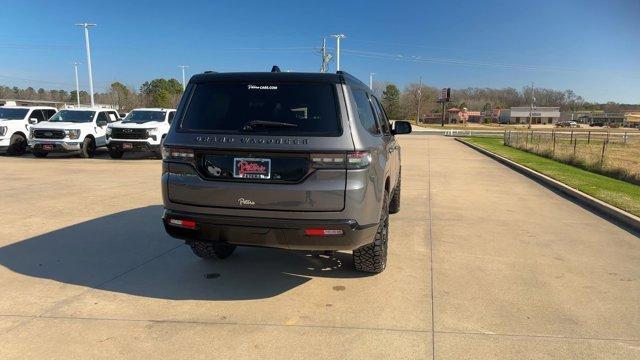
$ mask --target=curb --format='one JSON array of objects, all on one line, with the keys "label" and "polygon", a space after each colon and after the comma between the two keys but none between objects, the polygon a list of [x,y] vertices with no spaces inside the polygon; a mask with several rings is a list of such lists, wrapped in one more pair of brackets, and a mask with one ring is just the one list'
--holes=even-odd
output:
[{"label": "curb", "polygon": [[483,154],[488,156],[514,170],[534,180],[551,189],[559,192],[569,197],[581,205],[593,211],[606,219],[611,220],[631,229],[636,233],[640,233],[640,217],[634,215],[623,210],[617,208],[591,196],[540,173],[487,150],[456,137],[455,140]]}]

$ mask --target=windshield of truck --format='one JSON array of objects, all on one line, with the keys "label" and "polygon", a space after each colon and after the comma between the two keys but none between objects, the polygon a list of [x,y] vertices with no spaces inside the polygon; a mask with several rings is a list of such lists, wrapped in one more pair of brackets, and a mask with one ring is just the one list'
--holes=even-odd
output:
[{"label": "windshield of truck", "polygon": [[61,110],[52,117],[49,121],[54,122],[69,122],[78,123],[91,122],[95,114],[95,111],[91,111],[87,110],[86,111],[70,110]]},{"label": "windshield of truck", "polygon": [[148,122],[155,121],[163,122],[166,115],[166,111],[161,111],[139,110],[134,110],[127,115],[123,121],[123,122],[128,123],[144,123]]}]

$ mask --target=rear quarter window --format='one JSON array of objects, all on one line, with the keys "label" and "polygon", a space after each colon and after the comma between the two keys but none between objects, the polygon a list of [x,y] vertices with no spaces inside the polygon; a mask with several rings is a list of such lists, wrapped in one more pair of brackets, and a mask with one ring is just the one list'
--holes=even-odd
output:
[{"label": "rear quarter window", "polygon": [[378,124],[374,116],[372,105],[366,92],[358,89],[353,90],[354,99],[356,103],[357,111],[359,119],[364,128],[368,130],[371,133],[376,135],[380,134],[380,129]]},{"label": "rear quarter window", "polygon": [[[212,133],[250,133],[272,135],[313,136],[338,136],[343,134],[338,111],[335,86],[329,83],[228,83],[212,82],[195,85],[180,124],[180,131],[188,131]],[[247,127],[252,122],[261,122],[260,126]]]}]

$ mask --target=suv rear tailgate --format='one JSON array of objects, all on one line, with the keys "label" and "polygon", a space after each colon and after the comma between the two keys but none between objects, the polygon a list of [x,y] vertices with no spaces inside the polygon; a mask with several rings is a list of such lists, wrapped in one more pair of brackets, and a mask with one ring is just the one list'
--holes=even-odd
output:
[{"label": "suv rear tailgate", "polygon": [[262,210],[293,211],[324,211],[331,212],[343,210],[346,184],[346,170],[340,169],[332,169],[312,170],[300,182],[292,183],[284,183],[257,181],[225,181],[204,179],[190,164],[169,163],[168,188],[169,201],[182,204],[221,208],[236,208]]}]

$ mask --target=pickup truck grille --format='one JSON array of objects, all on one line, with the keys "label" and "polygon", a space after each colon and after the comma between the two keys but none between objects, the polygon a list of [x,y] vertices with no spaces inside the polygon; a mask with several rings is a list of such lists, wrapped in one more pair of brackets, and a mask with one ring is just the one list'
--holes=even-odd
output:
[{"label": "pickup truck grille", "polygon": [[61,130],[37,129],[39,130],[34,130],[33,133],[35,138],[54,139],[64,139],[65,137],[65,131]]},{"label": "pickup truck grille", "polygon": [[148,139],[147,129],[139,129],[117,128],[112,128],[111,136],[110,137],[114,139]]}]

